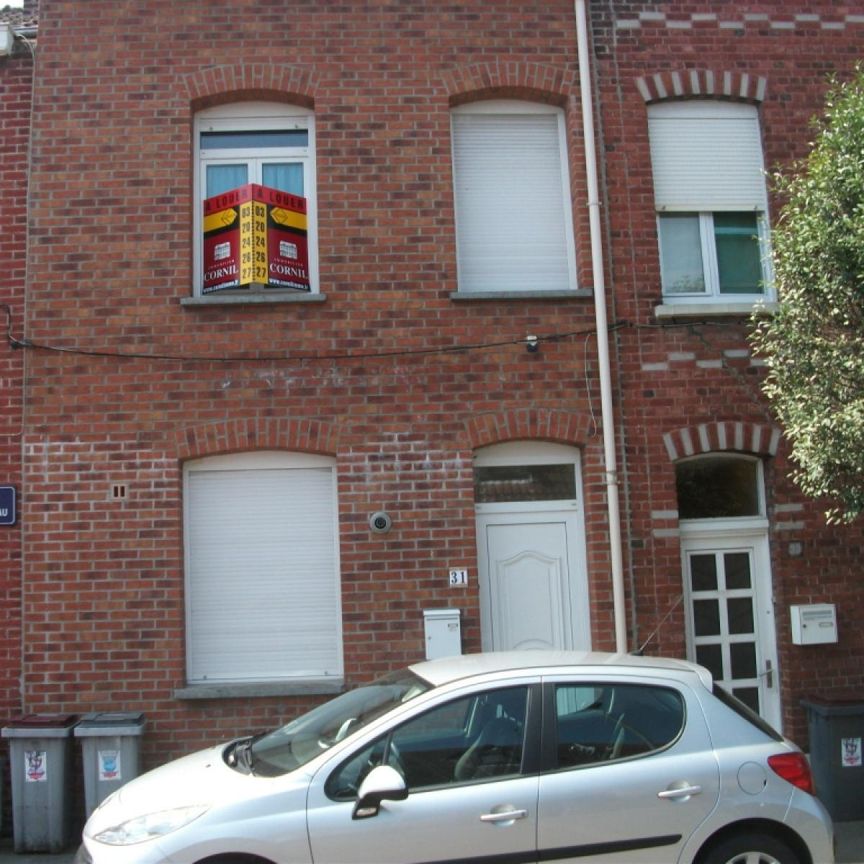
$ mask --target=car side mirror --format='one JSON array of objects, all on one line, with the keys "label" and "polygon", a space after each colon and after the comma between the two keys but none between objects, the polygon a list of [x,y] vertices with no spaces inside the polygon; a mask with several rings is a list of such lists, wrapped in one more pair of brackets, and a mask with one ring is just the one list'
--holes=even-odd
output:
[{"label": "car side mirror", "polygon": [[363,819],[373,817],[379,813],[381,802],[385,800],[404,800],[408,795],[408,789],[404,779],[393,767],[386,765],[379,765],[370,771],[363,781],[358,792],[358,798],[352,814],[352,819]]}]

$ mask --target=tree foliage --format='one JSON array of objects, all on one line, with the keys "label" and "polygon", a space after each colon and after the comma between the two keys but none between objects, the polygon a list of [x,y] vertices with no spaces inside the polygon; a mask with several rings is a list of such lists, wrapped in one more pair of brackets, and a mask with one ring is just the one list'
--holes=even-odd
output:
[{"label": "tree foliage", "polygon": [[774,274],[780,306],[773,315],[758,315],[752,338],[757,352],[765,358],[769,370],[763,389],[792,446],[795,480],[809,497],[827,497],[831,503],[827,515],[830,521],[852,521],[864,508],[864,236],[864,70],[859,68],[853,81],[834,83],[827,97],[824,117],[816,123],[816,136],[808,156],[787,175],[775,177],[775,184],[785,201],[772,241]]}]

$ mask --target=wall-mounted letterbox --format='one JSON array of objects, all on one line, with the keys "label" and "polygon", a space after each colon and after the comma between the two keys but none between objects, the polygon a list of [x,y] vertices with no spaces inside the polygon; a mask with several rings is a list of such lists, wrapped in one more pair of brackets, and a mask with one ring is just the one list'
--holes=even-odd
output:
[{"label": "wall-mounted letterbox", "polygon": [[436,659],[442,657],[456,656],[462,653],[461,638],[460,609],[428,609],[423,611],[424,621],[424,631],[426,646],[426,659]]},{"label": "wall-mounted letterbox", "polygon": [[793,644],[803,645],[814,644],[837,643],[838,637],[835,604],[811,604],[809,605],[794,605],[790,607]]}]

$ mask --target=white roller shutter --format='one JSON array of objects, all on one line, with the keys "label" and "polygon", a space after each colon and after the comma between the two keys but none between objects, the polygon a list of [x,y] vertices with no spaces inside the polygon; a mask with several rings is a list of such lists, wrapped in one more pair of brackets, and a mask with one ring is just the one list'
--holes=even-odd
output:
[{"label": "white roller shutter", "polygon": [[191,467],[186,476],[187,613],[188,675],[189,683],[255,681],[298,678],[315,678],[342,674],[340,592],[339,588],[334,467],[302,464],[290,467],[268,466],[259,458],[226,457]]},{"label": "white roller shutter", "polygon": [[656,206],[658,210],[685,211],[766,211],[767,205],[762,148],[757,111],[753,105],[702,100],[664,103],[649,106],[649,128]]},{"label": "white roller shutter", "polygon": [[566,154],[560,111],[549,106],[527,106],[516,103],[493,102],[467,106],[453,112],[453,148],[459,291],[497,291],[566,290],[576,287]]}]

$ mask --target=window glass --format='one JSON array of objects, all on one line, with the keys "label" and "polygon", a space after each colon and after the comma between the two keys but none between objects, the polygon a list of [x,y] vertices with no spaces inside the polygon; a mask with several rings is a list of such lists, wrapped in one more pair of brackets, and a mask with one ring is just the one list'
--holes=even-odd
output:
[{"label": "window glass", "polygon": [[[317,293],[317,203],[315,174],[314,116],[310,110],[280,103],[243,102],[206,109],[195,116],[196,186],[194,294],[213,295],[223,292],[290,290]],[[243,188],[253,183],[265,189]],[[289,193],[291,199],[276,193]]]},{"label": "window glass", "polygon": [[758,111],[754,105],[722,100],[668,100],[648,106],[648,119],[655,204],[657,212],[663,295],[672,301],[704,303],[738,297],[754,297],[766,293],[769,280],[766,225],[767,199]]},{"label": "window glass", "polygon": [[722,646],[717,643],[709,643],[696,646],[696,662],[705,667],[710,671],[714,680],[725,680],[724,668],[722,652]]},{"label": "window glass", "polygon": [[576,498],[576,480],[574,464],[554,464],[552,465],[524,465],[476,467],[474,475],[475,481],[475,502],[480,503],[490,503],[549,500],[571,500]]},{"label": "window glass", "polygon": [[694,628],[695,637],[704,636],[717,635],[721,632],[720,627],[720,618],[719,601],[715,599],[705,599],[701,600],[695,600],[693,604]]},{"label": "window glass", "polygon": [[255,738],[251,744],[253,760],[252,769],[257,775],[278,776],[298,768],[347,736],[356,732],[372,721],[427,691],[430,685],[407,669],[391,673],[366,686],[345,693],[292,720],[287,724],[261,737]]},{"label": "window glass", "polygon": [[263,163],[262,168],[262,179],[263,185],[299,196],[304,196],[304,190],[303,165],[298,163]]},{"label": "window glass", "polygon": [[730,590],[739,589],[747,589],[751,588],[751,574],[750,557],[747,552],[732,552],[723,554],[726,579],[726,588]]},{"label": "window glass", "polygon": [[758,239],[757,217],[755,213],[714,213],[713,218],[720,292],[727,294],[750,294],[761,293],[763,276],[761,261],[761,252]]},{"label": "window glass", "polygon": [[219,149],[241,149],[275,147],[308,147],[309,139],[308,131],[304,129],[295,130],[271,130],[202,132],[200,142],[202,150]]},{"label": "window glass", "polygon": [[248,164],[210,164],[206,166],[206,182],[205,197],[209,198],[235,189],[248,182]]},{"label": "window glass", "polygon": [[354,797],[365,775],[378,764],[389,764],[401,773],[410,791],[458,783],[479,782],[513,776],[520,772],[523,752],[528,687],[516,687],[471,695],[432,709],[398,727],[348,759],[327,779],[326,792],[332,798],[346,800]]},{"label": "window glass", "polygon": [[700,220],[698,214],[664,214],[659,217],[660,246],[664,292],[669,293],[705,293],[704,271],[700,235]]},{"label": "window glass", "polygon": [[625,684],[586,685],[582,684],[560,684],[555,686],[557,768],[570,768],[648,754],[665,747],[677,738],[683,726],[684,706],[680,694],[670,688]]},{"label": "window glass", "polygon": [[679,515],[680,519],[741,517],[761,515],[759,488],[759,465],[756,460],[729,456],[708,456],[676,463],[676,480]]},{"label": "window glass", "polygon": [[714,555],[699,555],[697,554],[690,557],[691,567],[691,586],[693,591],[709,591],[716,590],[718,585],[716,560]]}]

